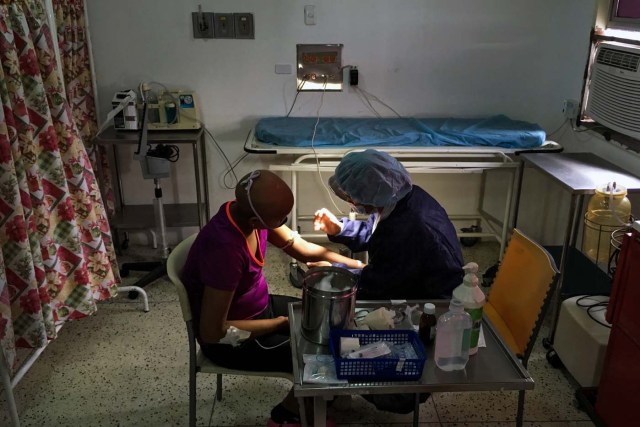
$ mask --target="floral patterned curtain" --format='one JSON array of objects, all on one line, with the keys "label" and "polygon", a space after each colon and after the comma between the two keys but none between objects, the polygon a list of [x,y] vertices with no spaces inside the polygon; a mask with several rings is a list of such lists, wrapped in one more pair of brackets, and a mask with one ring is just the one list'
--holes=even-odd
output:
[{"label": "floral patterned curtain", "polygon": [[56,325],[66,320],[84,317],[95,312],[96,302],[116,294],[119,277],[109,261],[113,250],[106,214],[94,174],[57,72],[52,38],[42,0],[0,0],[0,204],[0,347],[11,369],[15,361],[15,347],[41,347],[56,336]]},{"label": "floral patterned curtain", "polygon": [[[58,44],[60,52],[67,99],[71,106],[74,119],[83,141],[88,142],[95,136],[98,127],[92,80],[88,39],[88,33],[85,20],[85,9],[84,0],[52,0],[57,29]],[[89,145],[87,149],[93,168],[101,184],[101,193],[109,216],[114,213],[114,194],[106,147],[101,145]]]}]

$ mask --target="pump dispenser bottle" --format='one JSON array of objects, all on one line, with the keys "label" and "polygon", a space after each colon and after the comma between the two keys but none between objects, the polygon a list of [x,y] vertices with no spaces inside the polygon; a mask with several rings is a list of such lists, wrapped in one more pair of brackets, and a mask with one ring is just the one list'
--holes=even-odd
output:
[{"label": "pump dispenser bottle", "polygon": [[462,302],[465,310],[472,317],[473,325],[470,336],[470,341],[469,354],[472,355],[476,354],[478,350],[478,343],[482,319],[483,309],[486,299],[484,293],[479,286],[479,279],[476,274],[479,266],[475,263],[469,263],[463,267],[466,273],[463,280],[463,283],[453,290],[452,296]]}]

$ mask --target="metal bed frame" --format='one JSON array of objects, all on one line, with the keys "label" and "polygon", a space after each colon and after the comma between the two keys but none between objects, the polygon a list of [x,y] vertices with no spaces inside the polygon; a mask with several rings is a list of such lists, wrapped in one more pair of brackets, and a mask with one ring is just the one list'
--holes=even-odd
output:
[{"label": "metal bed frame", "polygon": [[[542,146],[535,149],[511,149],[499,147],[379,147],[329,147],[323,146],[319,148],[279,146],[263,143],[256,139],[252,130],[245,141],[244,150],[248,153],[266,155],[284,155],[295,156],[295,160],[288,164],[273,164],[268,167],[273,171],[291,173],[291,188],[294,195],[294,203],[291,216],[291,229],[298,231],[300,222],[313,220],[313,216],[300,214],[298,210],[298,177],[300,173],[333,172],[344,155],[353,151],[361,151],[367,148],[374,148],[387,153],[397,158],[411,174],[460,174],[464,173],[481,174],[481,192],[476,214],[450,216],[451,221],[469,220],[489,231],[459,233],[459,236],[467,238],[495,238],[500,244],[500,260],[504,251],[511,225],[512,210],[514,206],[513,190],[518,188],[517,184],[521,163],[514,158],[515,155],[526,152],[560,152],[563,148],[555,142],[549,140]],[[498,218],[486,211],[484,207],[487,173],[492,170],[506,170],[511,172],[507,185],[506,196],[502,218]],[[313,239],[326,238],[325,234],[301,233],[302,238]]]}]

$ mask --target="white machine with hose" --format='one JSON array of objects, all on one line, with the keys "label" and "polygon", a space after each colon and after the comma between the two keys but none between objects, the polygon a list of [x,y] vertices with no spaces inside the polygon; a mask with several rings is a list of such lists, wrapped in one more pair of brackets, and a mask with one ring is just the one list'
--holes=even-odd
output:
[{"label": "white machine with hose", "polygon": [[567,370],[582,387],[596,387],[599,382],[611,329],[611,325],[604,318],[609,297],[603,296],[587,296],[573,297],[563,301],[558,320],[554,343],[554,348]]}]

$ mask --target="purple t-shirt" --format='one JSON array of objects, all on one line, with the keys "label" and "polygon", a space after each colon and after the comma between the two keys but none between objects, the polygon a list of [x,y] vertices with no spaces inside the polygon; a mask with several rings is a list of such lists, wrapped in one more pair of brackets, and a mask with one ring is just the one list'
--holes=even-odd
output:
[{"label": "purple t-shirt", "polygon": [[245,237],[230,215],[229,208],[233,202],[228,202],[221,206],[218,212],[198,234],[189,252],[181,277],[189,297],[194,323],[194,330],[198,336],[201,303],[205,286],[224,291],[235,291],[226,320],[239,320],[252,318],[264,311],[268,303],[268,287],[262,272],[267,242],[267,230],[256,230],[258,241],[258,254],[252,253]]}]

